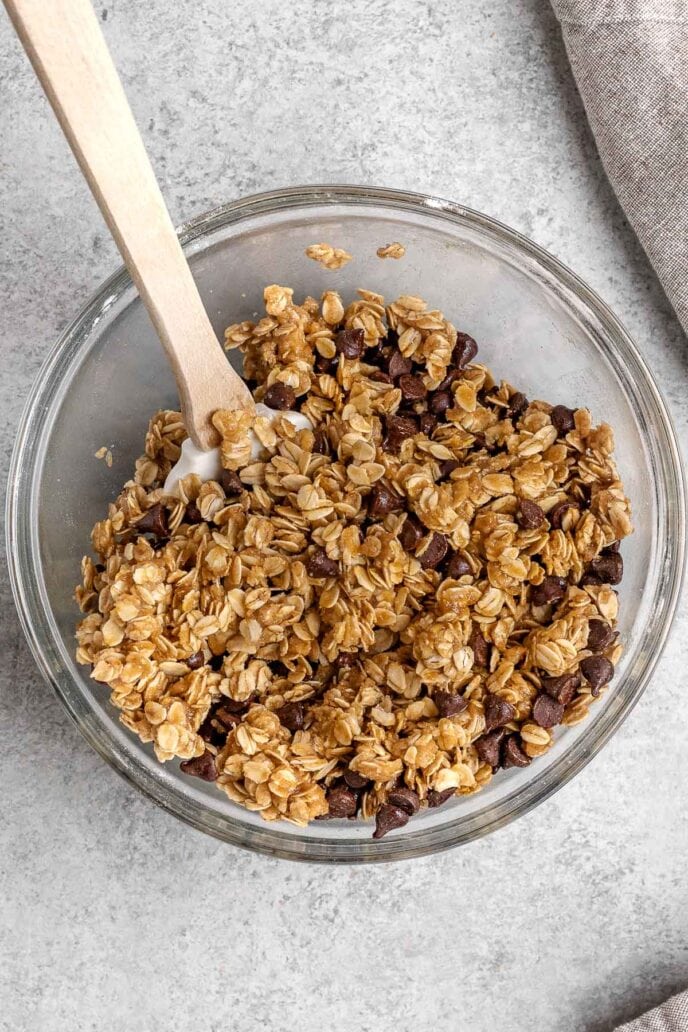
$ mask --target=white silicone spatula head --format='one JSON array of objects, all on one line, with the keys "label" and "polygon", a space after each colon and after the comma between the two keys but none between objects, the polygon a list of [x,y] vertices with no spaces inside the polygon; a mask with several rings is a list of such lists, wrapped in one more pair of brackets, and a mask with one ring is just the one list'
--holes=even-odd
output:
[{"label": "white silicone spatula head", "polygon": [[211,325],[185,259],[97,19],[88,0],[5,0],[6,8],[139,291],[174,370],[186,426],[196,450],[207,450],[218,444],[218,436],[210,419],[218,408],[256,411],[249,389],[228,363]]}]

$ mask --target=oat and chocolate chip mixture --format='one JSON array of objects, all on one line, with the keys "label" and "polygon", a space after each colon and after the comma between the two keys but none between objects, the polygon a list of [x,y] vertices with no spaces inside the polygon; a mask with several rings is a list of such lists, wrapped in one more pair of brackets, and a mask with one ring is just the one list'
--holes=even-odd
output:
[{"label": "oat and chocolate chip mixture", "polygon": [[78,599],[86,614],[78,627],[78,658],[108,688],[123,722],[166,761],[179,756],[184,773],[215,782],[232,800],[265,817],[304,825],[313,819],[375,817],[375,838],[406,824],[418,810],[480,789],[502,768],[525,767],[550,747],[557,725],[577,724],[612,679],[621,648],[616,634],[617,586],[624,571],[618,542],[632,531],[628,504],[612,458],[613,436],[608,425],[593,426],[588,411],[530,400],[476,362],[477,343],[418,297],[404,296],[386,306],[382,297],[364,289],[346,308],[336,291],[295,305],[291,289],[272,285],[265,290],[267,316],[228,328],[226,345],[243,350],[245,371],[258,399],[279,410],[300,408],[314,429],[298,431],[284,417],[256,422],[262,457],[252,461],[246,421],[226,411],[216,413],[224,470],[217,482],[186,477],[173,497],[162,486],[186,435],[179,412],[163,411],[153,417],[136,473],[91,535],[99,563],[85,557]]}]

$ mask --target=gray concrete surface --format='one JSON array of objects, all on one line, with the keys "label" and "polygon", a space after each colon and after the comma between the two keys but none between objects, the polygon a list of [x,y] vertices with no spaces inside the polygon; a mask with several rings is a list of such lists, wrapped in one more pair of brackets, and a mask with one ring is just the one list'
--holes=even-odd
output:
[{"label": "gray concrete surface", "polygon": [[[680,617],[650,690],[603,754],[549,803],[485,841],[439,857],[374,869],[324,869],[268,860],[226,847],[183,827],[132,791],[90,751],[37,675],[18,627],[3,566],[0,605],[2,748],[0,788],[0,1028],[14,1032],[114,1032],[175,1030],[421,1032],[434,1030],[603,1032],[688,984],[688,761],[685,695],[687,616]],[[432,191],[482,209],[527,233],[576,269],[619,313],[648,356],[686,441],[686,341],[604,177],[569,71],[554,17],[539,0],[348,0],[178,1],[101,0],[102,22],[176,220],[248,192],[306,181],[358,181]],[[118,258],[5,17],[0,15],[0,309],[2,466],[6,466],[23,400],[49,345]]]}]

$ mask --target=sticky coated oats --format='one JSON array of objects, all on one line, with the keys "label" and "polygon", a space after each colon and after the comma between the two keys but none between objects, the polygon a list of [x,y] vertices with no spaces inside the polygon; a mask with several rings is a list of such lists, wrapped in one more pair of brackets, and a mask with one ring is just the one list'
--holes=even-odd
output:
[{"label": "sticky coated oats", "polygon": [[577,724],[610,681],[621,649],[615,629],[622,562],[618,542],[632,531],[628,504],[614,464],[612,430],[592,424],[589,411],[529,400],[475,361],[476,343],[418,297],[404,295],[386,306],[382,296],[363,289],[346,308],[336,291],[295,305],[292,290],[275,285],[265,289],[266,317],[227,328],[226,348],[240,348],[257,399],[301,408],[314,429],[298,431],[281,415],[254,426],[264,450],[258,462],[251,459],[246,418],[222,410],[213,418],[222,440],[223,476],[209,483],[188,475],[172,497],[162,487],[186,434],[179,412],[165,411],[153,416],[135,475],[91,534],[98,564],[86,557],[77,596],[85,615],[78,628],[78,657],[109,690],[123,722],[166,761],[179,757],[183,772],[215,782],[232,800],[265,817],[304,825],[315,818],[376,817],[376,838],[405,824],[420,807],[479,790],[500,768],[525,767],[550,748],[557,725]]},{"label": "sticky coated oats", "polygon": [[376,253],[379,258],[384,259],[390,258],[393,259],[400,259],[404,257],[406,253],[405,247],[400,242],[393,242],[377,249]]}]

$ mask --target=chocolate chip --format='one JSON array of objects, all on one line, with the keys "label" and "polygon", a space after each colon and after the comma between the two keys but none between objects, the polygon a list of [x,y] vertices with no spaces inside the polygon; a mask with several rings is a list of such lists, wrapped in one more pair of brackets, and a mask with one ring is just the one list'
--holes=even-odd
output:
[{"label": "chocolate chip", "polygon": [[329,441],[325,430],[320,428],[315,431],[314,435],[313,452],[319,454],[329,454]]},{"label": "chocolate chip", "polygon": [[187,657],[185,661],[190,670],[196,670],[203,666],[205,662],[203,651],[197,651]]},{"label": "chocolate chip", "polygon": [[426,547],[422,553],[417,556],[421,566],[424,569],[434,569],[438,567],[444,559],[448,552],[449,548],[449,543],[447,538],[441,533],[433,532]]},{"label": "chocolate chip", "polygon": [[322,355],[318,354],[317,353],[314,366],[316,372],[330,374],[334,372],[336,365],[336,360],[332,360]]},{"label": "chocolate chip", "polygon": [[162,504],[158,503],[150,508],[136,523],[136,529],[141,533],[150,533],[159,538],[168,536],[168,530],[166,510]]},{"label": "chocolate chip", "polygon": [[477,354],[478,348],[476,341],[466,333],[461,332],[457,332],[457,341],[452,356],[453,363],[462,371],[467,366]]},{"label": "chocolate chip", "polygon": [[589,573],[585,573],[580,582],[580,587],[591,586],[601,586],[602,581],[599,577],[594,574],[587,572]]},{"label": "chocolate chip", "polygon": [[486,668],[489,663],[490,648],[487,642],[478,629],[474,629],[468,640],[468,644],[471,648],[473,652],[475,665]]},{"label": "chocolate chip", "polygon": [[335,341],[336,351],[348,359],[357,359],[362,355],[365,349],[365,337],[363,329],[344,329],[338,333]]},{"label": "chocolate chip", "polygon": [[333,818],[346,818],[355,816],[358,805],[357,797],[351,789],[345,785],[341,785],[329,790],[327,794],[327,800],[329,811],[329,815]]},{"label": "chocolate chip", "polygon": [[527,397],[521,392],[515,392],[510,398],[507,410],[507,415],[514,421],[518,419],[526,410],[529,404]]},{"label": "chocolate chip", "polygon": [[355,664],[358,654],[357,652],[339,652],[335,661],[335,665],[337,669],[349,668]]},{"label": "chocolate chip", "polygon": [[418,812],[420,808],[420,800],[418,794],[413,790],[405,786],[392,790],[389,794],[388,799],[389,803],[403,810],[411,816]]},{"label": "chocolate chip", "polygon": [[592,560],[589,566],[590,572],[599,578],[602,583],[613,585],[621,583],[623,576],[623,560],[621,555],[616,553],[605,555],[601,555]]},{"label": "chocolate chip", "polygon": [[357,772],[347,768],[343,775],[343,779],[349,787],[357,791],[363,789],[370,783],[369,780]]},{"label": "chocolate chip", "polygon": [[542,686],[543,690],[559,703],[565,706],[571,702],[581,684],[581,677],[579,672],[575,671],[556,677],[548,677],[542,679]]},{"label": "chocolate chip", "polygon": [[411,512],[407,516],[402,528],[399,538],[401,545],[407,552],[414,553],[418,545],[425,535],[426,531],[422,524]]},{"label": "chocolate chip", "polygon": [[427,803],[430,808],[436,808],[442,805],[455,795],[456,790],[453,787],[440,792],[435,790],[429,790],[427,794]]},{"label": "chocolate chip", "polygon": [[402,827],[408,823],[410,817],[409,813],[399,807],[389,803],[385,803],[381,805],[376,814],[376,827],[372,837],[375,839],[380,839],[390,831]]},{"label": "chocolate chip", "polygon": [[517,513],[517,519],[521,527],[525,529],[535,529],[541,526],[545,520],[545,516],[544,512],[540,506],[530,500],[522,498],[518,500]]},{"label": "chocolate chip", "polygon": [[544,728],[550,728],[560,723],[564,714],[564,705],[553,698],[546,692],[543,692],[538,695],[533,706],[532,713],[533,720],[540,726]]},{"label": "chocolate chip", "polygon": [[429,402],[430,411],[436,415],[443,416],[446,412],[453,404],[453,396],[449,390],[436,390],[432,396]]},{"label": "chocolate chip", "polygon": [[462,374],[460,370],[456,368],[451,367],[448,368],[445,376],[438,386],[437,390],[442,391],[449,390],[455,381],[462,378]]},{"label": "chocolate chip", "polygon": [[549,519],[553,529],[561,529],[563,521],[568,511],[578,508],[574,503],[567,501],[563,501],[553,508],[549,514]]},{"label": "chocolate chip", "polygon": [[220,655],[212,655],[210,659],[210,663],[211,669],[215,672],[220,672],[223,667],[225,657],[224,653]]},{"label": "chocolate chip", "polygon": [[589,629],[587,643],[587,648],[593,652],[602,652],[611,645],[615,639],[616,635],[613,629],[606,621],[594,619],[589,622]]},{"label": "chocolate chip", "polygon": [[580,665],[580,669],[583,675],[590,685],[594,696],[597,696],[602,688],[611,681],[614,675],[614,667],[610,660],[600,654],[583,659]]},{"label": "chocolate chip", "polygon": [[374,382],[390,384],[393,382],[391,376],[381,370],[375,370],[367,374],[368,379]]},{"label": "chocolate chip", "polygon": [[228,707],[220,705],[216,709],[213,714],[213,720],[222,726],[225,735],[230,730],[241,722],[242,714],[231,711]]},{"label": "chocolate chip", "polygon": [[437,417],[431,413],[424,413],[420,415],[420,431],[427,436],[430,437],[440,422]]},{"label": "chocolate chip", "polygon": [[432,699],[438,711],[440,717],[450,717],[464,711],[467,707],[467,701],[458,693],[453,693],[442,691],[437,691],[433,694]]},{"label": "chocolate chip", "polygon": [[565,596],[567,588],[567,583],[565,578],[550,575],[545,577],[542,583],[531,588],[531,601],[534,606],[539,606],[556,603],[562,600]]},{"label": "chocolate chip", "polygon": [[602,555],[609,555],[618,553],[620,549],[620,541],[618,540],[613,542],[602,550]]},{"label": "chocolate chip", "polygon": [[305,563],[307,572],[310,577],[318,579],[337,576],[339,573],[339,564],[328,556],[324,549],[320,548],[316,548],[307,558]]},{"label": "chocolate chip", "polygon": [[525,767],[530,764],[531,758],[523,751],[518,742],[516,735],[511,735],[507,737],[502,750],[502,766],[506,769],[513,767]]},{"label": "chocolate chip", "polygon": [[404,507],[404,500],[396,493],[388,482],[380,480],[373,487],[369,496],[369,505],[368,512],[370,517],[381,519],[391,513],[403,511]]},{"label": "chocolate chip", "polygon": [[486,734],[476,740],[474,744],[480,760],[494,769],[500,766],[500,745],[505,733],[503,729],[499,729]]},{"label": "chocolate chip", "polygon": [[485,727],[486,733],[496,728],[502,727],[514,719],[516,715],[516,711],[513,705],[495,694],[488,693],[483,700],[483,704],[485,720]]},{"label": "chocolate chip", "polygon": [[187,505],[185,513],[185,521],[191,524],[198,524],[204,521],[196,502],[192,502]]},{"label": "chocolate chip", "polygon": [[563,405],[556,405],[551,412],[551,421],[559,436],[565,435],[575,428],[574,411]]},{"label": "chocolate chip", "polygon": [[219,482],[226,496],[230,497],[239,495],[243,492],[244,486],[239,476],[235,471],[227,469],[223,469],[220,475]]},{"label": "chocolate chip", "polygon": [[305,713],[303,704],[299,702],[288,702],[278,709],[276,712],[281,724],[289,730],[293,732],[299,731],[303,728],[305,720]]},{"label": "chocolate chip", "polygon": [[461,463],[457,460],[454,459],[444,460],[439,463],[440,478],[445,478],[451,475],[454,470],[460,467]]},{"label": "chocolate chip", "polygon": [[[222,699],[217,712],[221,720],[225,720],[224,713],[242,716],[246,713],[250,706],[255,700],[256,696],[251,696],[247,699],[243,700],[236,700],[225,697]],[[221,710],[224,712],[221,714]]]},{"label": "chocolate chip", "polygon": [[450,558],[445,569],[446,577],[457,580],[466,575],[472,574],[472,569],[470,563],[459,552],[455,552]]},{"label": "chocolate chip", "polygon": [[264,396],[263,400],[264,404],[270,408],[281,411],[294,408],[296,397],[294,389],[290,386],[281,382],[277,382],[270,386]]},{"label": "chocolate chip", "polygon": [[205,781],[212,782],[217,779],[218,775],[215,763],[215,757],[210,751],[206,750],[201,756],[184,761],[180,765],[180,770],[186,774],[198,777]]},{"label": "chocolate chip", "polygon": [[413,366],[411,359],[407,358],[396,348],[392,353],[388,363],[388,374],[395,380],[402,376],[410,374]]},{"label": "chocolate chip", "polygon": [[398,385],[401,391],[403,400],[411,403],[423,400],[427,394],[427,389],[422,381],[421,377],[409,374],[405,374],[400,377]]},{"label": "chocolate chip", "polygon": [[404,440],[413,436],[418,432],[418,422],[415,416],[403,415],[398,414],[388,416],[385,422],[386,434],[386,450],[396,453]]}]

